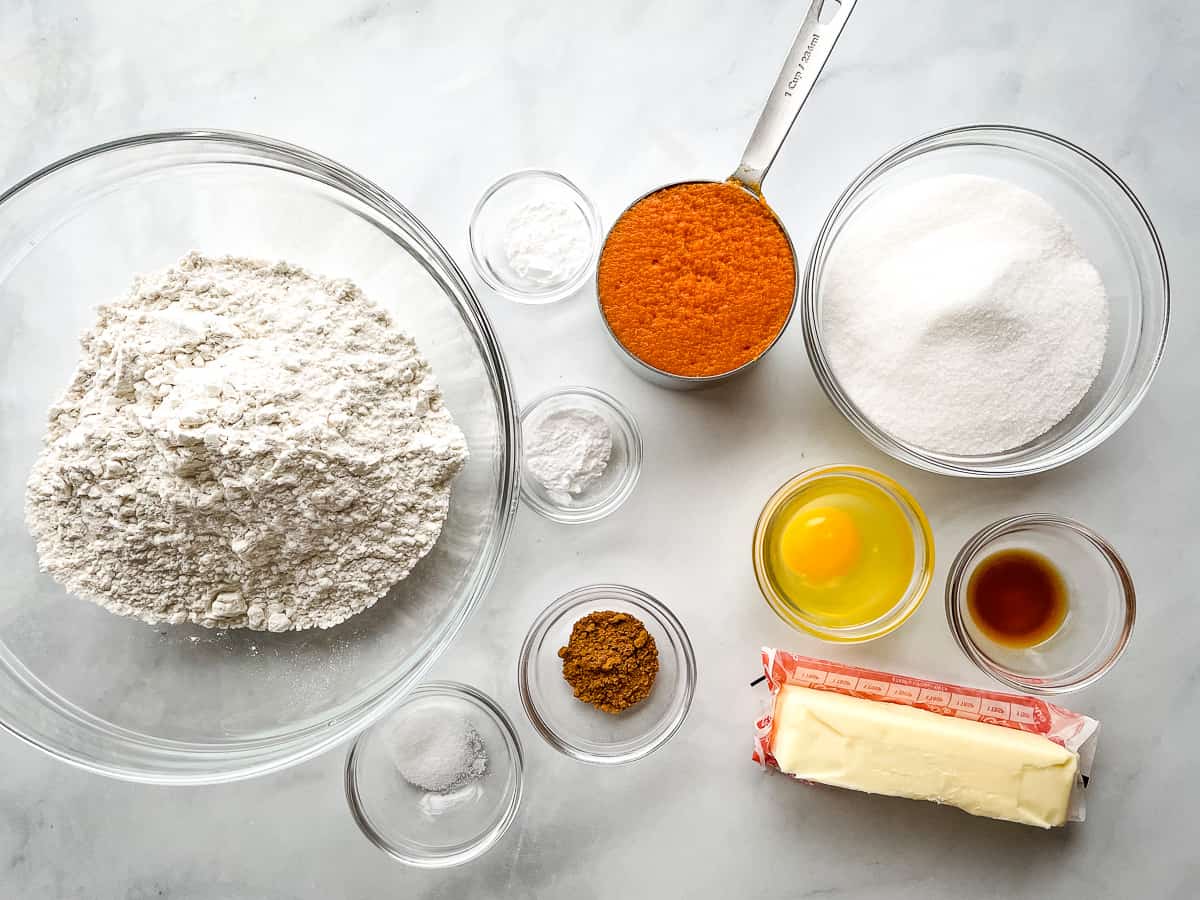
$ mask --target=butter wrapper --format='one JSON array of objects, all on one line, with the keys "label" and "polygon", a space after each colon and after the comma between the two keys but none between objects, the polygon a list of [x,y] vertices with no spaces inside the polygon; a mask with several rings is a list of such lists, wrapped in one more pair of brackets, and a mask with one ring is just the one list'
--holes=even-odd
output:
[{"label": "butter wrapper", "polygon": [[793,685],[925,710],[943,716],[966,719],[1038,735],[1078,755],[1078,771],[1069,801],[1067,821],[1082,822],[1086,816],[1085,795],[1095,753],[1099,724],[1096,720],[1033,697],[979,689],[873,670],[822,659],[807,657],[771,648],[762,648],[762,664],[772,699],[771,708],[756,721],[753,760],[767,768],[780,769],[770,750],[773,729],[774,699],[784,685]]}]

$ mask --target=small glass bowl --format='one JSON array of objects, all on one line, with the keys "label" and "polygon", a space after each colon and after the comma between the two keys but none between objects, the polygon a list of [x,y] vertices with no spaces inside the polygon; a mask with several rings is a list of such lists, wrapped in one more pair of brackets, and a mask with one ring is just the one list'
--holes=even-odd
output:
[{"label": "small glass bowl", "polygon": [[[792,627],[827,641],[841,643],[861,643],[881,637],[899,628],[919,607],[930,585],[934,566],[934,539],[926,516],[913,497],[897,482],[877,471],[864,467],[848,465],[833,465],[806,470],[782,485],[768,500],[758,518],[753,537],[752,556],[755,575],[762,594],[773,611]],[[766,538],[776,518],[795,496],[821,481],[834,478],[859,479],[883,491],[898,507],[909,525],[914,547],[914,566],[907,588],[888,612],[871,621],[852,626],[834,626],[824,623],[796,608],[783,594],[770,575],[767,559],[769,550]]]},{"label": "small glass bowl", "polygon": [[527,429],[546,415],[562,409],[583,409],[601,416],[608,425],[612,438],[612,450],[608,463],[599,479],[577,496],[547,491],[543,484],[522,464],[520,495],[529,506],[548,519],[565,524],[579,524],[598,520],[610,514],[623,504],[632,492],[640,476],[642,460],[642,443],[640,431],[631,413],[613,397],[596,389],[571,385],[539,396],[524,407],[520,417],[524,447],[528,447]]},{"label": "small glass bowl", "polygon": [[[552,747],[573,758],[591,764],[627,764],[643,758],[666,743],[682,725],[690,706],[696,682],[696,665],[691,643],[681,623],[662,603],[643,592],[627,586],[602,584],[579,588],[560,597],[538,616],[522,644],[518,666],[518,683],[524,709],[532,725]],[[557,650],[567,644],[575,621],[594,611],[626,612],[640,619],[655,640],[660,667],[648,698],[618,714],[609,714],[577,699],[562,674],[562,663]]]},{"label": "small glass bowl", "polygon": [[[1011,688],[1041,694],[1059,694],[1078,690],[1095,682],[1115,664],[1128,643],[1135,620],[1136,607],[1133,581],[1121,558],[1106,540],[1078,522],[1052,515],[1031,514],[1005,518],[986,527],[968,541],[952,563],[946,586],[946,613],[951,631],[963,652],[985,673]],[[1064,578],[1068,594],[1066,619],[1054,635],[1034,647],[1015,649],[996,644],[979,630],[969,613],[967,588],[977,565],[997,551],[1020,548],[1033,551],[1047,557]]]},{"label": "small glass bowl", "polygon": [[[421,868],[442,868],[460,865],[477,858],[497,843],[515,819],[523,793],[523,751],[512,721],[491,698],[469,685],[446,681],[421,684],[382,720],[361,734],[350,747],[345,766],[345,792],[351,814],[364,835],[379,848],[402,863]],[[391,736],[407,715],[430,709],[448,709],[463,715],[481,736],[487,756],[487,769],[481,777],[446,793],[426,792],[408,783],[399,773],[391,753]]]},{"label": "small glass bowl", "polygon": [[[916,140],[882,157],[855,179],[836,202],[814,244],[803,279],[801,313],[807,351],[815,376],[832,402],[872,444],[902,462],[936,473],[980,477],[1005,477],[1043,472],[1075,459],[1102,443],[1128,419],[1147,391],[1164,349],[1169,319],[1169,282],[1164,254],[1152,222],[1136,196],[1118,175],[1092,154],[1054,135],[1014,126],[978,125],[948,130]],[[1110,310],[1108,341],[1100,372],[1088,393],[1064,420],[1023,446],[995,454],[963,456],[934,452],[905,441],[876,426],[844,391],[824,352],[821,318],[823,278],[827,262],[845,226],[866,203],[887,190],[927,177],[964,173],[997,177],[1040,195],[1055,207],[1104,279]]]},{"label": "small glass bowl", "polygon": [[[527,169],[506,175],[488,188],[475,207],[468,228],[469,245],[472,262],[479,275],[492,290],[516,302],[538,305],[551,303],[572,295],[584,284],[594,269],[599,255],[602,227],[595,205],[576,185],[561,174],[549,170]],[[516,212],[527,203],[543,199],[552,200],[573,206],[580,213],[587,229],[589,246],[586,261],[561,281],[547,282],[521,275],[509,264],[504,245],[505,228]]]}]

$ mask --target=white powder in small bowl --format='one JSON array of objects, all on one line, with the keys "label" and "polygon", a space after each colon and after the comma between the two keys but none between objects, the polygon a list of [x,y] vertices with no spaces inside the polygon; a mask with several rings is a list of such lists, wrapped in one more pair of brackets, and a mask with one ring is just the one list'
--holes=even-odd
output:
[{"label": "white powder in small bowl", "polygon": [[899,439],[934,452],[971,455],[1005,452],[1035,440],[1068,416],[1088,392],[1102,367],[1110,311],[1103,281],[1054,207],[1036,194],[999,179],[969,174],[928,178],[883,192],[867,200],[845,225],[829,257],[822,280],[821,333],[830,366],[849,398],[875,425]]},{"label": "white powder in small bowl", "polygon": [[480,777],[487,771],[487,756],[482,738],[472,724],[463,716],[446,709],[428,708],[414,711],[396,724],[391,733],[391,751],[393,760],[401,776],[416,788],[432,792],[443,792],[451,790]]},{"label": "white powder in small bowl", "polygon": [[585,491],[603,476],[611,455],[613,442],[610,427],[602,416],[587,409],[570,407],[555,410],[538,417],[523,431],[525,466],[555,502],[565,504]]},{"label": "white powder in small bowl", "polygon": [[591,255],[591,237],[586,217],[576,204],[548,195],[530,201],[519,207],[504,225],[503,248],[508,265],[521,278],[539,287],[552,287],[564,284],[577,275],[587,264]]}]

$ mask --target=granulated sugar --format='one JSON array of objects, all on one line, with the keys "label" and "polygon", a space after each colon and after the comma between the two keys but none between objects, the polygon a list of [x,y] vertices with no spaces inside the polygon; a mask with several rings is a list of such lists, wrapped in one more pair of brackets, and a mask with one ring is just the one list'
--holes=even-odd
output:
[{"label": "granulated sugar", "polygon": [[845,227],[827,263],[822,286],[821,332],[832,370],[853,402],[878,426],[898,438],[931,451],[965,455],[996,453],[1019,447],[1046,432],[1072,412],[1100,372],[1110,315],[1103,281],[1055,209],[1041,197],[1002,180],[967,174],[926,179],[886,192],[866,202]]}]

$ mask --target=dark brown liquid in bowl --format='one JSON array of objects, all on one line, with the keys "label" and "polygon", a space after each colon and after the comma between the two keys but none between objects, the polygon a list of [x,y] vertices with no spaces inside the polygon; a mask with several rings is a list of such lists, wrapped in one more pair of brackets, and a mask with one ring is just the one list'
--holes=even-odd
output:
[{"label": "dark brown liquid in bowl", "polygon": [[1017,649],[1032,647],[1050,638],[1059,630],[1066,616],[1068,592],[1063,577],[1047,557],[1024,548],[997,551],[983,560],[972,573],[967,588],[968,610],[977,627],[990,639],[1000,645]]}]

